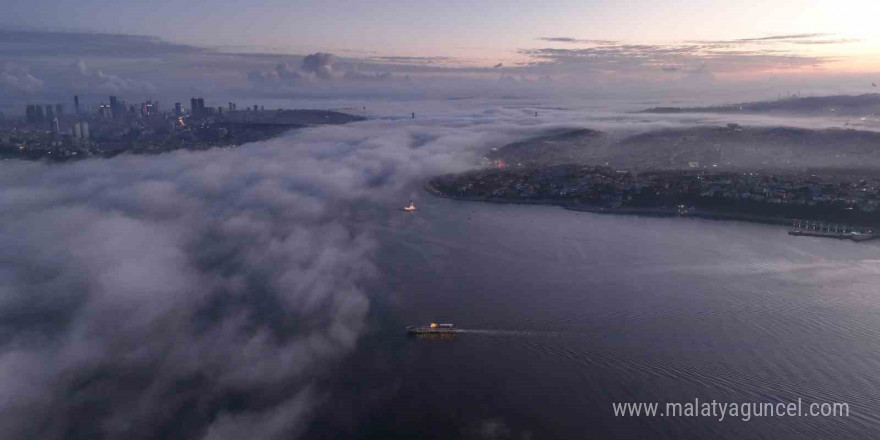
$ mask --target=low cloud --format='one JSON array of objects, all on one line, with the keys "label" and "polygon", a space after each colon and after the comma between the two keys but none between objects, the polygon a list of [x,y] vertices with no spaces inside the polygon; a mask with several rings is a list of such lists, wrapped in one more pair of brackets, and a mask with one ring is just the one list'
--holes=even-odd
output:
[{"label": "low cloud", "polygon": [[154,92],[158,88],[148,81],[143,81],[126,78],[110,73],[106,73],[102,70],[91,70],[83,60],[78,60],[73,67],[74,72],[78,74],[78,78],[69,78],[72,84],[76,84],[78,89],[98,93],[137,93],[141,94]]},{"label": "low cloud", "polygon": [[132,35],[74,32],[29,31],[0,30],[0,58],[11,57],[74,56],[78,57],[93,56],[131,59],[136,58],[163,57],[172,54],[197,54],[205,51],[205,49],[192,46],[167,42],[157,37]]},{"label": "low cloud", "polygon": [[810,45],[826,45],[855,43],[861,41],[857,39],[847,38],[831,38],[836,36],[835,34],[821,33],[804,33],[800,34],[791,34],[729,40],[706,40],[692,42],[703,44],[715,44],[729,46],[736,46],[756,44],[760,45],[785,44]]},{"label": "low cloud", "polygon": [[313,74],[320,79],[329,79],[333,78],[333,70],[334,54],[318,52],[307,56],[303,58],[301,69],[306,72]]},{"label": "low cloud", "polygon": [[434,65],[453,65],[461,62],[462,61],[454,57],[434,56],[376,56],[368,58],[375,62],[394,64]]},{"label": "low cloud", "polygon": [[248,80],[253,84],[259,86],[298,86],[309,79],[297,70],[290,67],[289,63],[279,63],[274,69],[262,71],[252,71],[248,73]]},{"label": "low cloud", "polygon": [[350,70],[344,74],[343,78],[347,80],[354,81],[360,81],[381,82],[390,81],[394,79],[393,75],[389,72],[373,73],[369,73],[361,72],[357,70]]},{"label": "low cloud", "polygon": [[333,54],[320,52],[303,57],[299,69],[292,68],[289,63],[281,63],[271,70],[264,70],[252,71],[248,73],[248,79],[252,85],[262,88],[288,87],[289,88],[325,82],[342,81],[356,83],[386,83],[396,79],[390,71],[373,72],[360,70],[358,64],[347,63],[348,69],[340,72],[335,67],[336,58]]},{"label": "low cloud", "polygon": [[612,40],[590,39],[580,39],[564,37],[542,37],[537,40],[548,42],[555,42],[577,44],[611,45],[617,44],[620,42]]},{"label": "low cloud", "polygon": [[[352,350],[364,328],[370,300],[362,285],[376,274],[375,257],[378,244],[371,231],[392,208],[412,196],[411,185],[428,175],[465,169],[475,160],[474,146],[513,140],[519,111],[499,112],[488,125],[483,115],[403,121],[383,120],[303,130],[279,139],[232,149],[91,160],[62,165],[12,161],[0,163],[0,222],[0,261],[0,378],[0,429],[6,438],[201,439],[207,440],[292,438],[302,431],[321,402],[320,377]],[[355,209],[374,212],[368,223],[352,220]]]},{"label": "low cloud", "polygon": [[798,34],[778,35],[754,38],[748,38],[736,40],[734,41],[745,42],[768,41],[781,41],[801,39],[814,38],[829,36],[831,34],[819,33],[801,33],[803,34]]},{"label": "low cloud", "polygon": [[44,82],[30,73],[27,68],[13,63],[5,63],[0,71],[0,89],[11,94],[31,94],[35,93],[43,88]]},{"label": "low cloud", "polygon": [[660,45],[612,45],[583,48],[545,48],[520,50],[519,53],[531,59],[526,65],[534,67],[553,68],[559,71],[600,73],[647,74],[656,69],[669,73],[689,66],[691,70],[706,66],[717,72],[730,73],[741,73],[762,70],[796,69],[816,67],[835,61],[829,57],[805,55],[759,49],[732,49],[718,42]]}]

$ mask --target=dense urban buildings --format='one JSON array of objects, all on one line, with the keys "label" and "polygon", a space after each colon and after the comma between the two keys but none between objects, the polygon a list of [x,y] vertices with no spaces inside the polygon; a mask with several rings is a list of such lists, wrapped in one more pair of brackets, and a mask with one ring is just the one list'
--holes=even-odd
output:
[{"label": "dense urban buildings", "polygon": [[785,172],[743,172],[690,170],[650,170],[644,171],[622,170],[604,166],[576,165],[551,165],[535,167],[488,167],[482,170],[436,178],[430,183],[432,191],[453,198],[509,202],[559,204],[575,208],[611,210],[623,213],[630,211],[642,214],[693,214],[699,212],[712,216],[729,216],[733,214],[757,221],[808,219],[840,222],[868,226],[880,226],[875,214],[880,208],[880,178],[853,173]]},{"label": "dense urban buildings", "polygon": [[237,103],[229,102],[227,106],[206,107],[204,97],[191,98],[191,110],[188,114],[181,103],[175,103],[172,113],[162,112],[158,102],[154,100],[128,104],[118,96],[109,96],[108,100],[98,104],[91,113],[78,96],[73,97],[74,113],[64,114],[62,103],[50,104],[27,104],[24,117],[2,122],[0,126],[0,157],[24,159],[70,160],[95,156],[107,157],[126,152],[142,154],[157,153],[179,149],[200,149],[235,146],[276,136],[288,130],[309,125],[347,123],[361,118],[334,112],[302,110],[290,110],[260,111],[258,106],[248,107],[246,111],[237,111]]}]

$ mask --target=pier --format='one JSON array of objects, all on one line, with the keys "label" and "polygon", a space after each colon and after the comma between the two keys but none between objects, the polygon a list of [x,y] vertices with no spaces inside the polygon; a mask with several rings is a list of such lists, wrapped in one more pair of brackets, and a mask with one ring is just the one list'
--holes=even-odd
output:
[{"label": "pier", "polygon": [[804,236],[821,237],[841,239],[847,239],[858,242],[867,241],[877,237],[871,228],[840,224],[829,223],[816,221],[794,220],[792,224],[793,229],[789,230],[788,234],[794,236]]}]

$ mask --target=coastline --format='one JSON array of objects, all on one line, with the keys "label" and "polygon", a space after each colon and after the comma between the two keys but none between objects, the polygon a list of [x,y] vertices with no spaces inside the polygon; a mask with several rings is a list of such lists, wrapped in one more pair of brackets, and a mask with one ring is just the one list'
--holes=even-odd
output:
[{"label": "coastline", "polygon": [[[530,200],[463,196],[454,196],[443,193],[434,187],[428,180],[423,187],[425,191],[436,197],[460,201],[508,204],[537,205],[543,205],[558,206],[568,210],[600,214],[621,215],[630,215],[650,217],[671,217],[696,218],[714,220],[743,221],[747,222],[785,226],[791,226],[794,220],[789,218],[752,215],[716,211],[702,210],[692,208],[684,212],[669,208],[611,208],[571,203],[546,199],[528,199]],[[789,234],[795,236],[812,236],[832,238],[846,238],[858,242],[878,237],[874,234],[868,238],[855,238],[829,234],[817,233],[805,233],[795,230],[790,230]]]}]

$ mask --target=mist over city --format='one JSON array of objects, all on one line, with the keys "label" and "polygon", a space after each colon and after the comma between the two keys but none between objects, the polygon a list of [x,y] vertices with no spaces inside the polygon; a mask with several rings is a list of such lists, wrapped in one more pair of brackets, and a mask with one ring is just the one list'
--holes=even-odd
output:
[{"label": "mist over city", "polygon": [[880,6],[864,1],[747,1],[723,7],[703,0],[664,4],[635,0],[610,4],[556,0],[542,3],[402,2],[116,2],[11,1],[0,18],[0,430],[4,439],[295,439],[868,438],[878,430],[880,278],[880,34],[875,25]]}]

